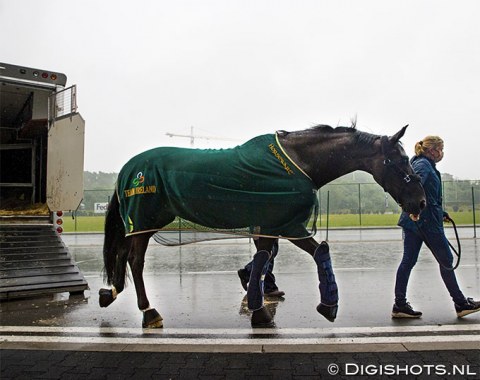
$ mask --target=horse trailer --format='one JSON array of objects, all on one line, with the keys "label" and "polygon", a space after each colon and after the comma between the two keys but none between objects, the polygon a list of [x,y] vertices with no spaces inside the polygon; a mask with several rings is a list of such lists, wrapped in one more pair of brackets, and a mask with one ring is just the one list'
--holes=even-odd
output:
[{"label": "horse trailer", "polygon": [[67,78],[65,74],[52,71],[32,68],[4,63],[0,63],[0,231],[1,243],[0,273],[2,280],[0,299],[5,299],[60,292],[81,293],[89,286],[60,237],[62,230],[60,214],[64,210],[77,210],[83,197],[83,171],[85,122],[77,110],[77,93],[75,85],[66,88]]}]

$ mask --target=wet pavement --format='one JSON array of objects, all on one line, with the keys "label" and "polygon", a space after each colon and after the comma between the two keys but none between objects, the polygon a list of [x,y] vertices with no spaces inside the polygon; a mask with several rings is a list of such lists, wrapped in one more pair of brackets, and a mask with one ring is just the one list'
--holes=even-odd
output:
[{"label": "wet pavement", "polygon": [[[62,356],[61,363],[72,359],[99,361],[98,357],[81,358],[80,352],[141,352],[153,354],[170,353],[170,356],[158,356],[156,360],[179,360],[176,371],[165,377],[157,369],[156,378],[216,378],[206,368],[211,360],[221,360],[225,367],[218,378],[229,378],[228,370],[241,354],[245,363],[257,363],[247,355],[262,353],[281,367],[275,356],[290,353],[285,378],[301,377],[303,372],[297,365],[300,361],[324,363],[304,375],[328,375],[326,361],[341,363],[339,374],[349,375],[345,363],[354,358],[361,362],[390,363],[402,362],[436,364],[440,362],[433,353],[429,360],[420,357],[430,352],[453,350],[460,359],[448,363],[467,365],[471,373],[479,374],[480,351],[480,312],[458,320],[451,301],[440,277],[438,267],[430,253],[424,249],[413,272],[409,286],[409,302],[424,313],[422,319],[394,320],[390,317],[396,268],[402,256],[401,229],[374,229],[352,230],[329,230],[329,244],[340,295],[338,316],[334,323],[329,322],[316,312],[315,308],[319,301],[318,279],[313,259],[287,241],[281,241],[274,269],[279,287],[287,293],[283,299],[266,299],[266,305],[275,317],[275,327],[267,329],[253,329],[250,325],[250,314],[236,271],[249,261],[255,252],[254,243],[248,239],[239,239],[200,243],[178,247],[163,247],[152,241],[147,252],[145,271],[145,283],[150,302],[163,316],[164,329],[142,329],[133,283],[107,308],[98,307],[98,291],[103,285],[101,270],[103,234],[64,234],[63,239],[89,283],[90,290],[79,296],[62,293],[47,297],[9,301],[1,304],[2,378],[16,378],[5,376],[21,359],[23,350],[32,349],[46,350],[51,353],[50,359]],[[473,229],[461,227],[462,261],[456,272],[461,287],[467,296],[480,298],[480,249],[478,239],[473,238]],[[181,375],[179,369],[203,357],[203,370],[191,377]],[[81,372],[64,372],[58,377],[82,378]],[[398,353],[389,361],[379,362],[381,353]],[[256,374],[252,370],[256,364],[246,365],[246,373]],[[411,359],[399,359],[403,353],[413,355]],[[326,236],[323,230],[317,238],[322,241]],[[51,350],[62,350],[65,354],[53,354]],[[204,353],[224,353],[208,357]],[[96,378],[90,371],[84,377]],[[448,230],[447,236],[453,237],[452,231]],[[47,376],[46,369],[39,377]]]}]

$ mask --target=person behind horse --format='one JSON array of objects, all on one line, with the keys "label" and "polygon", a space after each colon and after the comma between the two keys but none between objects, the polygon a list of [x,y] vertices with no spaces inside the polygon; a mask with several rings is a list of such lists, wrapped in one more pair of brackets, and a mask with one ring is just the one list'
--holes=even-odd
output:
[{"label": "person behind horse", "polygon": [[[275,297],[283,297],[285,294],[285,292],[280,290],[276,284],[276,280],[274,274],[273,275],[274,260],[278,252],[279,245],[278,243],[278,239],[276,239],[273,245],[272,250],[272,257],[269,262],[264,281],[264,296]],[[252,260],[241,269],[237,272],[241,282],[241,284],[246,292],[248,288],[248,284],[250,280],[250,275],[252,270],[253,260]],[[254,240],[255,245],[257,246],[257,242],[258,241]]]},{"label": "person behind horse", "polygon": [[392,312],[392,318],[420,318],[422,313],[413,309],[407,301],[406,296],[408,282],[410,274],[417,261],[422,244],[425,243],[433,252],[439,264],[442,279],[453,301],[458,317],[462,317],[466,315],[480,310],[480,302],[465,297],[458,284],[455,273],[452,269],[453,257],[444,230],[443,221],[450,221],[449,215],[442,207],[442,187],[441,176],[435,165],[442,160],[444,155],[443,150],[445,144],[439,136],[428,136],[415,144],[415,155],[411,160],[412,167],[420,177],[426,196],[427,206],[421,213],[418,221],[412,220],[407,212],[402,212],[398,224],[403,229],[404,243],[403,257],[397,271],[395,289],[395,301]]}]

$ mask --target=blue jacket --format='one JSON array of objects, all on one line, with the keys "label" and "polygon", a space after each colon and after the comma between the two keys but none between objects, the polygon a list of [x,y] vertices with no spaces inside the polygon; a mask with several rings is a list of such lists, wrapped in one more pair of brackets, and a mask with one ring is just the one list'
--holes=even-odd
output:
[{"label": "blue jacket", "polygon": [[[421,212],[419,221],[417,222],[424,232],[444,233],[443,220],[444,216],[449,214],[444,213],[442,205],[442,187],[441,176],[439,172],[436,168],[435,162],[424,156],[421,155],[412,157],[411,162],[414,171],[420,176],[422,185],[424,189],[426,197],[426,208]],[[405,229],[417,231],[417,226],[410,218],[408,213],[402,211],[398,224]]]}]

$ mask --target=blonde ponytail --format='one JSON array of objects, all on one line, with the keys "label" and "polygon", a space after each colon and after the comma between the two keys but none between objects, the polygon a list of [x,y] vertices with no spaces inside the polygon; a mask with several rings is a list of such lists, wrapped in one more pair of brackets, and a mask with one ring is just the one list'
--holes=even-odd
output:
[{"label": "blonde ponytail", "polygon": [[430,150],[436,148],[443,147],[444,143],[442,139],[438,136],[426,136],[425,138],[415,144],[415,154],[416,156],[423,155]]}]

